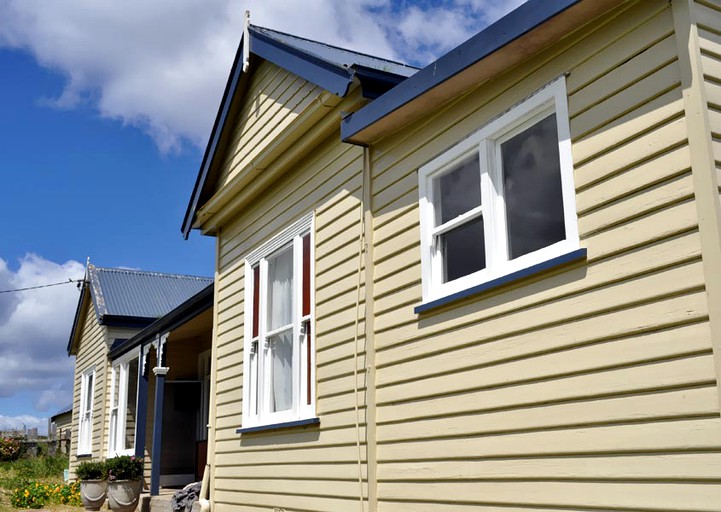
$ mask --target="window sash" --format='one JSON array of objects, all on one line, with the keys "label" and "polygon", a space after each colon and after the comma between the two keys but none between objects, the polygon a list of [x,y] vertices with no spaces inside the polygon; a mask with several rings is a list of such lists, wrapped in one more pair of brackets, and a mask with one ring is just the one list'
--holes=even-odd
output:
[{"label": "window sash", "polygon": [[[314,380],[315,376],[313,342],[310,326],[313,316],[312,245],[311,215],[304,219],[305,227],[299,230],[298,223],[267,244],[268,252],[254,251],[255,259],[246,259],[246,284],[245,337],[243,423],[244,427],[284,422],[315,416]],[[269,300],[269,261],[286,250],[292,251],[291,323],[276,327],[272,330],[268,330]],[[271,396],[273,353],[271,345],[272,339],[284,333],[290,334],[292,342],[291,370],[292,388],[292,404],[288,410],[272,411]]]},{"label": "window sash", "polygon": [[78,444],[77,453],[80,455],[92,454],[92,428],[94,397],[95,373],[94,368],[83,373],[81,379],[80,421],[78,435]]},{"label": "window sash", "polygon": [[[560,78],[485,126],[477,132],[419,169],[421,237],[422,290],[425,303],[534,265],[578,248],[579,244],[573,176],[570,135],[568,120],[565,78]],[[509,260],[506,207],[503,189],[503,172],[501,162],[501,144],[526,130],[552,113],[556,114],[565,232],[565,239]],[[481,177],[481,205],[441,225],[436,225],[438,202],[434,180],[475,154],[479,156]],[[448,282],[443,283],[443,256],[439,241],[441,235],[480,216],[483,217],[486,268]]]},{"label": "window sash", "polygon": [[[134,451],[135,435],[133,435],[133,446],[126,446],[127,423],[128,415],[130,365],[134,362],[139,363],[139,355],[133,354],[133,357],[116,363],[112,366],[111,400],[108,451],[109,456],[120,455],[132,455]],[[136,392],[135,405],[136,409],[135,413],[137,416],[137,394],[138,388],[136,384],[135,388]],[[133,428],[137,429],[137,423]]]}]

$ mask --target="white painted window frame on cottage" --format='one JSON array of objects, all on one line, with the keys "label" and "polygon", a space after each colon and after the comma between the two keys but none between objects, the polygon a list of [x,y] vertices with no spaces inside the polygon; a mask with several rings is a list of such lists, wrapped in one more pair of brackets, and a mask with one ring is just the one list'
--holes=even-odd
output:
[{"label": "white painted window frame on cottage", "polygon": [[81,385],[79,415],[78,432],[78,440],[77,455],[92,456],[92,444],[94,396],[94,392],[96,381],[96,372],[94,366],[84,371],[81,375]]},{"label": "white painted window frame on cottage", "polygon": [[[137,360],[139,370],[141,354],[139,348],[124,355],[112,363],[110,395],[109,402],[110,406],[108,448],[108,456],[125,455],[133,455],[135,446],[135,435],[133,439],[133,445],[129,448],[118,448],[124,445],[125,437],[125,428],[127,421],[127,413],[129,378],[129,366],[132,361]],[[116,387],[118,387],[117,403],[113,403]],[[138,382],[136,385],[136,418],[137,416],[137,403]]]},{"label": "white painted window frame on cottage", "polygon": [[[573,164],[565,78],[561,76],[419,169],[419,197],[421,245],[422,295],[424,304],[451,296],[567,254],[579,248],[579,241],[573,173]],[[527,129],[555,112],[558,137],[565,232],[565,239],[511,260],[508,255],[507,228],[500,161],[500,144]],[[481,173],[481,205],[440,226],[436,226],[436,218],[433,179],[439,177],[470,156],[478,154]],[[481,215],[484,220],[486,267],[468,275],[443,283],[441,252],[438,236]]]},{"label": "white painted window frame on cottage", "polygon": [[[314,245],[313,214],[312,211],[248,255],[245,260],[245,281],[243,407],[242,429],[269,426],[314,418],[316,413],[315,381],[316,377],[315,362]],[[266,328],[268,293],[267,287],[268,271],[268,259],[289,248],[293,250],[292,324],[293,350],[293,404],[289,411],[270,412],[270,373],[269,336],[288,327],[269,332]],[[310,236],[309,271],[310,314],[302,316],[302,272],[303,252],[302,243],[304,235]],[[253,315],[254,268],[260,265],[259,302],[259,336],[253,337],[252,323]],[[309,335],[305,330],[304,326],[311,326]],[[307,392],[306,381],[310,388],[310,397]]]}]

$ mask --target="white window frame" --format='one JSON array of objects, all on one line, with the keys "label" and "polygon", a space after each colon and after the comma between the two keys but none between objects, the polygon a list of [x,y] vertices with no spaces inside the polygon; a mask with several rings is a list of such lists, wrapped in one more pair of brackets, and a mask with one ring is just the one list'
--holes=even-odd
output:
[{"label": "white window frame", "polygon": [[[422,295],[424,304],[437,300],[564,255],[579,248],[579,240],[573,172],[573,165],[565,77],[560,77],[423,166],[419,170],[419,197],[421,244]],[[557,124],[564,217],[566,239],[511,260],[508,256],[506,219],[501,170],[497,163],[500,157],[500,144],[555,112]],[[435,202],[433,180],[472,155],[478,155],[481,173],[481,205],[445,224],[442,233],[476,216],[483,215],[486,258],[486,268],[446,283],[442,283],[442,262],[440,248],[434,241],[441,230],[436,227]]]},{"label": "white window frame", "polygon": [[[141,354],[139,349],[126,354],[112,363],[111,376],[111,381],[109,405],[109,419],[108,456],[111,457],[118,455],[134,455],[135,443],[135,435],[133,438],[133,446],[125,449],[118,449],[118,446],[123,446],[125,439],[125,427],[127,420],[127,413],[129,374],[129,363],[136,359],[138,363],[138,371],[140,371]],[[113,402],[116,387],[119,387],[118,392],[118,403],[114,405]],[[138,403],[137,396],[139,389],[139,385],[136,385],[136,419],[137,417],[137,407]],[[123,425],[123,429],[118,427]]]},{"label": "white window frame", "polygon": [[[244,339],[243,406],[242,428],[249,428],[314,418],[316,414],[315,384],[316,380],[315,359],[314,246],[313,213],[311,212],[248,255],[245,260],[245,306]],[[269,373],[271,359],[268,355],[265,306],[267,295],[266,284],[263,276],[267,275],[268,259],[289,246],[293,246],[293,304],[292,325],[294,369],[293,382],[293,406],[287,411],[269,412],[269,382],[263,377]],[[302,270],[302,237],[310,235],[310,314],[302,317]],[[261,281],[259,291],[259,334],[257,338],[252,337],[254,274],[253,267],[260,265]],[[308,380],[308,370],[310,370],[310,404],[304,383]],[[308,322],[312,333],[307,337],[303,327]],[[253,341],[257,341],[257,355],[253,351]]]},{"label": "white window frame", "polygon": [[[77,456],[88,455],[92,456],[93,428],[93,424],[94,416],[93,412],[94,406],[94,393],[96,382],[96,372],[94,366],[84,371],[81,375],[81,385],[79,415]],[[90,378],[90,386],[87,385]],[[86,405],[90,403],[89,407]]]}]

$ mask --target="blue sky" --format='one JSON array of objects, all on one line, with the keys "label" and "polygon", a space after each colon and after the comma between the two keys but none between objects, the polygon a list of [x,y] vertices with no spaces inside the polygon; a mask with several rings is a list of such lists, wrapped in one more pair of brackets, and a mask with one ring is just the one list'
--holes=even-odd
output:
[{"label": "blue sky", "polygon": [[[92,0],[0,0],[0,147],[0,291],[81,278],[87,256],[96,265],[210,276],[213,272],[214,240],[195,233],[186,242],[180,234],[180,226],[242,27],[243,12],[248,9],[255,24],[418,65],[426,64],[519,4],[522,0],[245,0],[242,5],[234,0],[170,0],[107,2]],[[73,361],[64,353],[79,293],[73,283],[37,290],[0,295],[0,427],[43,426],[48,416],[71,402]]]}]

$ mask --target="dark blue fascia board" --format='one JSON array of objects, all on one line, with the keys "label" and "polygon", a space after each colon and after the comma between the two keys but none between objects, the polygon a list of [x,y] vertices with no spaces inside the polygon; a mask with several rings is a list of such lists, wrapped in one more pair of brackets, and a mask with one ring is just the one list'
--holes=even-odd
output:
[{"label": "dark blue fascia board", "polygon": [[316,425],[320,424],[320,419],[316,417],[306,419],[273,424],[244,428],[240,428],[236,429],[236,433],[241,434],[249,434],[247,433],[261,432],[298,427]]},{"label": "dark blue fascia board", "polygon": [[[353,72],[347,68],[329,63],[314,56],[283,44],[249,27],[249,33],[251,41],[251,52],[282,67],[342,98],[346,95],[353,81]],[[186,240],[189,236],[197,209],[200,205],[219,144],[230,111],[233,98],[242,74],[243,63],[241,61],[245,42],[241,39],[210,137],[182,224],[181,231]]]},{"label": "dark blue fascia board", "polygon": [[341,121],[341,139],[345,142],[351,142],[354,135],[459,73],[579,2],[583,0],[530,0],[427,66],[386,93],[354,113],[348,115]]},{"label": "dark blue fascia board", "polygon": [[118,315],[105,315],[99,320],[101,325],[116,327],[129,327],[133,328],[137,327],[141,328],[149,325],[154,322],[157,318],[138,317]]},{"label": "dark blue fascia board", "polygon": [[481,293],[489,291],[558,267],[587,258],[587,249],[581,248],[532,266],[506,275],[442,298],[419,305],[414,308],[414,313],[419,314]]},{"label": "dark blue fascia board", "polygon": [[67,352],[69,358],[71,356],[72,344],[76,334],[79,325],[80,317],[81,316],[85,297],[88,292],[88,284],[83,280],[82,288],[76,311],[70,335],[67,346]]},{"label": "dark blue fascia board", "polygon": [[201,197],[204,190],[210,169],[221,137],[222,131],[228,116],[233,97],[242,73],[242,67],[241,59],[243,52],[243,47],[245,43],[242,36],[241,38],[221,101],[200,168],[190,199],[181,228],[182,235],[187,241]]},{"label": "dark blue fascia board", "polygon": [[345,97],[353,81],[353,72],[348,68],[328,62],[317,57],[282,43],[250,28],[251,40],[251,51],[255,54],[340,97]]}]

